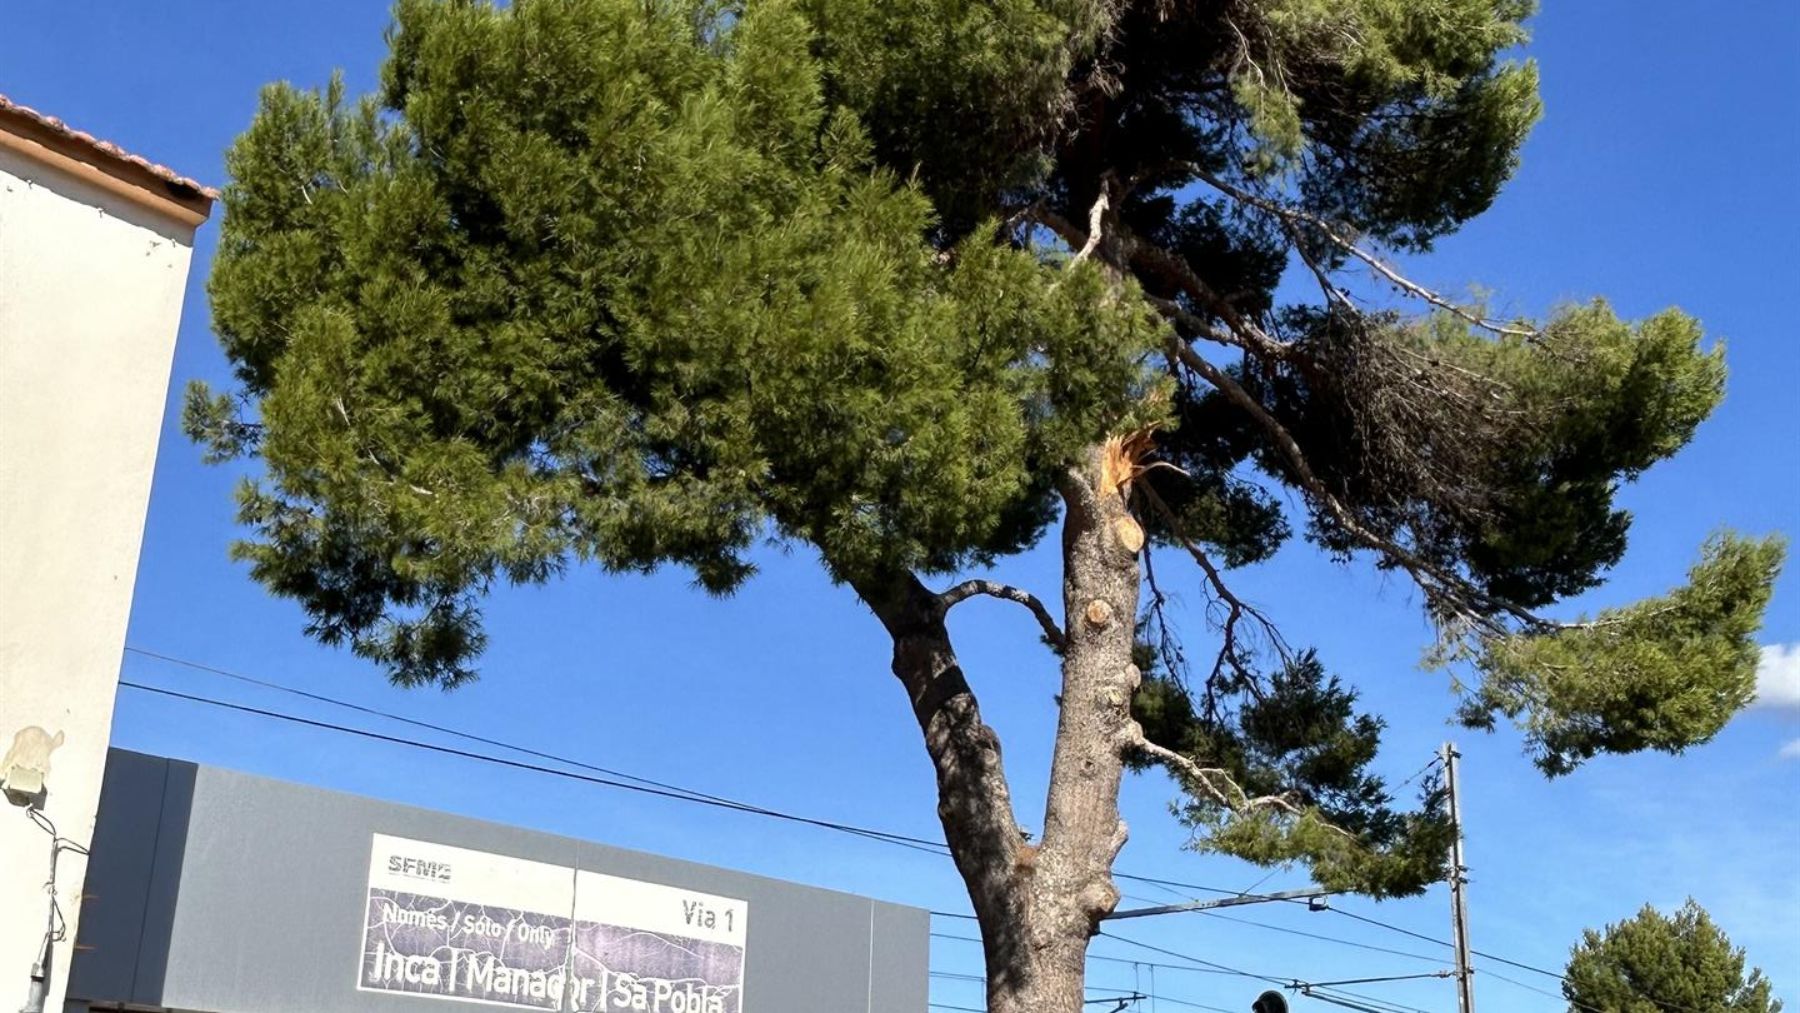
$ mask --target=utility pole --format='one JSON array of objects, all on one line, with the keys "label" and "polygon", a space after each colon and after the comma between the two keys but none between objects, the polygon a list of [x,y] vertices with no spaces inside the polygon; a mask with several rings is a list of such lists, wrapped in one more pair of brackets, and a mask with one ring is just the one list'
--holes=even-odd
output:
[{"label": "utility pole", "polygon": [[1449,864],[1449,882],[1451,886],[1454,951],[1460,1013],[1474,1013],[1471,965],[1466,902],[1467,868],[1464,857],[1462,824],[1458,786],[1458,761],[1460,756],[1453,743],[1445,742],[1440,754],[1444,766],[1449,816],[1452,828]]}]

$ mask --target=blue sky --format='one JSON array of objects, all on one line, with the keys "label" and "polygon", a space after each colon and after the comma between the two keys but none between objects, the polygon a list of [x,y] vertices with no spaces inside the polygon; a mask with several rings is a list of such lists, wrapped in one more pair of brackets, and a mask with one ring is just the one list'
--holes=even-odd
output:
[{"label": "blue sky", "polygon": [[[1624,492],[1637,517],[1631,551],[1590,607],[1657,592],[1679,580],[1700,541],[1717,526],[1800,534],[1800,362],[1791,310],[1800,270],[1800,4],[1760,0],[1697,8],[1667,0],[1588,0],[1554,5],[1534,22],[1547,108],[1515,181],[1489,214],[1408,269],[1446,291],[1484,285],[1499,309],[1539,314],[1560,302],[1604,294],[1629,316],[1679,304],[1727,342],[1732,373],[1726,402],[1685,453]],[[128,643],[756,803],[935,838],[932,777],[874,621],[802,551],[765,553],[762,575],[733,600],[708,600],[677,571],[640,579],[577,573],[556,586],[495,596],[484,679],[455,693],[393,690],[363,663],[303,639],[297,608],[266,597],[225,554],[233,534],[230,469],[205,468],[174,426],[174,401],[164,428]],[[1800,759],[1780,755],[1800,738],[1800,653],[1783,656],[1787,682],[1708,745],[1681,757],[1605,758],[1549,784],[1520,756],[1517,736],[1452,731],[1447,680],[1416,665],[1430,633],[1402,582],[1323,561],[1299,547],[1236,579],[1237,587],[1365,692],[1365,702],[1391,720],[1385,768],[1397,781],[1419,768],[1447,735],[1461,741],[1475,948],[1520,962],[1558,969],[1581,929],[1696,896],[1792,1002],[1800,996]],[[222,150],[247,123],[262,82],[322,83],[336,66],[364,90],[378,67],[386,7],[372,0],[321,0],[305,5],[196,0],[171,3],[10,4],[0,34],[0,92],[208,182],[223,182]],[[117,744],[953,911],[967,906],[948,861],[830,833],[611,791],[122,691],[114,729]],[[1383,953],[1200,915],[1137,920],[1119,931],[1155,945],[1279,977],[1314,981],[1424,972],[1443,966],[1444,948],[1340,915],[1265,904],[1232,917],[1433,958]],[[1038,819],[1052,731],[1055,668],[1024,611],[984,599],[958,608],[954,633],[987,715],[1001,733],[1023,820]],[[1163,777],[1129,781],[1124,804],[1133,832],[1121,869],[1229,889],[1299,887],[1304,876],[1184,853]],[[1153,990],[1166,999],[1241,1010],[1262,986],[1246,979],[1105,961],[1094,965],[1093,985]],[[202,230],[171,385],[226,378],[201,289],[217,226]],[[339,721],[344,714],[128,652],[123,671],[133,679]],[[1340,901],[1339,907],[1438,938],[1448,937],[1448,900],[1440,889],[1405,902]],[[1800,644],[1800,567],[1789,567],[1769,614],[1764,644]],[[1488,1013],[1561,1009],[1559,1000],[1484,974],[1477,999]],[[1437,1013],[1455,1005],[1446,981],[1366,985],[1363,992]],[[1007,564],[1003,576],[1053,598],[1057,560],[1044,550]],[[932,968],[948,976],[980,973],[977,947],[938,938]],[[933,1001],[979,1007],[979,985],[939,976]],[[1104,939],[1094,952],[1139,962],[1177,962]],[[1179,899],[1153,886],[1127,882],[1128,906]],[[1499,974],[1554,993],[1554,979],[1481,960]],[[970,923],[942,920],[938,931],[967,936]]]}]

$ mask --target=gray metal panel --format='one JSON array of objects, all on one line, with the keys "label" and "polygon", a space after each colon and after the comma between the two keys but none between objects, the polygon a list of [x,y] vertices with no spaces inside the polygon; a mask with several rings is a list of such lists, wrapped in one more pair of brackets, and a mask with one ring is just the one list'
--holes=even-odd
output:
[{"label": "gray metal panel", "polygon": [[576,841],[203,766],[197,786],[188,853],[162,1005],[182,1010],[258,1013],[278,1011],[386,1011],[422,1013],[494,1009],[476,1004],[356,991],[371,839],[377,831],[556,864],[573,864]]},{"label": "gray metal panel", "polygon": [[69,995],[131,997],[139,949],[169,760],[115,751],[108,759],[103,776],[101,795],[84,884],[83,910],[78,929],[78,957],[71,962]]},{"label": "gray metal panel", "polygon": [[[493,1013],[494,1007],[457,1000],[356,991],[372,835],[380,833],[484,851],[736,898],[748,902],[744,1013],[920,1013],[925,1007],[928,934],[927,913],[858,897],[631,851],[200,766],[194,778],[189,812],[178,813],[185,830],[177,869],[179,893],[164,952],[160,939],[139,939],[135,989],[122,991],[114,954],[77,953],[78,995],[95,1003],[124,1002],[217,1013],[369,1011],[373,1013]],[[129,892],[133,877],[155,874],[129,846],[117,848],[134,859],[109,874]],[[166,761],[115,751],[108,764],[126,772]],[[143,826],[144,816],[109,818],[103,802],[102,827]],[[103,922],[130,912],[102,902]],[[139,885],[137,910],[145,910],[148,888]],[[103,829],[95,840],[113,848]]]},{"label": "gray metal panel", "polygon": [[146,908],[132,988],[133,1000],[142,1003],[154,1004],[163,993],[165,973],[174,939],[174,924],[178,909],[183,870],[186,859],[192,807],[199,768],[193,763],[172,760],[168,762],[163,792],[163,810],[159,819],[154,856],[146,891]]},{"label": "gray metal panel", "polygon": [[109,754],[84,888],[84,910],[70,972],[69,996],[102,996],[153,1005],[159,1000],[174,920],[196,770],[194,764],[114,750]]},{"label": "gray metal panel", "polygon": [[930,914],[925,910],[872,901],[871,951],[873,956],[870,984],[869,1013],[926,1013],[929,998],[929,984],[926,969],[929,964]]}]

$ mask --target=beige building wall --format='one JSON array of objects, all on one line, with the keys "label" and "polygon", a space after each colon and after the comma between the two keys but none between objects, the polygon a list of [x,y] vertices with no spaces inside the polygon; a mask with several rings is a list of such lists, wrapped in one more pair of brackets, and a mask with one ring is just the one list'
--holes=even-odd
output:
[{"label": "beige building wall", "polygon": [[[79,145],[46,144],[8,132],[8,119],[0,116],[0,745],[20,778],[50,746],[41,812],[64,837],[85,846],[92,832],[173,350],[198,216],[134,195],[131,172],[107,174],[105,145],[85,163]],[[0,1012],[22,1009],[51,915],[46,890],[52,839],[16,800],[0,803]],[[45,1010],[60,1011],[85,868],[81,854],[67,850],[59,856],[55,899],[67,921],[66,938],[56,946]]]}]

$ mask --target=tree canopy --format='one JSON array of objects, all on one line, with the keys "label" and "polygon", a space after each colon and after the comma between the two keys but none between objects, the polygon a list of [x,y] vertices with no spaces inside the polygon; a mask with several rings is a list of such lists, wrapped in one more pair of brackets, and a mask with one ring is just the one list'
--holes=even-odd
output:
[{"label": "tree canopy", "polygon": [[[1458,671],[1466,724],[1518,723],[1540,768],[1557,775],[1596,755],[1703,743],[1750,700],[1758,627],[1783,548],[1722,531],[1670,594],[1569,622],[1542,611],[1599,584],[1625,551],[1630,518],[1614,501],[1621,486],[1682,448],[1723,396],[1723,349],[1679,310],[1624,321],[1602,300],[1504,322],[1409,281],[1385,257],[1428,249],[1494,200],[1540,110],[1520,0],[758,0],[399,0],[377,95],[273,85],[229,155],[224,224],[209,294],[237,389],[190,389],[186,427],[217,459],[253,454],[263,470],[240,489],[241,554],[261,584],[305,607],[311,634],[380,663],[400,682],[454,685],[475,674],[484,595],[590,564],[621,572],[681,565],[710,593],[728,593],[748,578],[759,539],[805,545],[883,621],[939,777],[945,826],[988,936],[1039,909],[994,901],[1045,882],[1080,902],[1055,932],[1090,931],[1109,906],[1118,771],[1127,763],[1169,766],[1187,789],[1201,844],[1266,862],[1305,859],[1323,881],[1380,893],[1414,892],[1441,872],[1444,829],[1431,790],[1407,813],[1369,770],[1383,724],[1355,709],[1356,693],[1229,589],[1228,571],[1265,560],[1297,534],[1339,559],[1362,556],[1415,581],[1441,634],[1433,657]],[[1023,851],[998,755],[941,624],[949,607],[980,592],[1030,605],[1063,663],[1063,716],[1042,865]],[[922,581],[999,564],[1061,532],[1065,621],[1023,590],[981,580],[931,592]],[[1174,630],[1149,559],[1186,559],[1213,606],[1207,630]],[[1180,642],[1211,638],[1210,665],[1190,665]],[[1317,282],[1316,299],[1283,298],[1288,276]]]},{"label": "tree canopy", "polygon": [[[517,8],[402,2],[380,103],[271,87],[256,122],[231,152],[230,220],[211,282],[216,326],[260,417],[253,438],[270,478],[244,489],[243,517],[261,537],[243,549],[260,581],[307,604],[317,634],[390,665],[402,681],[455,683],[480,647],[476,599],[493,581],[538,582],[580,559],[623,570],[684,563],[708,591],[729,592],[750,573],[743,552],[768,530],[813,543],[841,575],[883,568],[944,572],[1016,551],[1036,540],[1051,517],[1048,476],[1083,444],[1130,422],[1152,380],[1141,361],[1158,336],[1145,307],[1109,296],[1094,267],[1053,278],[1030,253],[976,238],[942,252],[924,239],[934,219],[927,199],[872,162],[868,137],[853,114],[824,105],[807,26],[794,4],[761,4],[725,28],[697,26],[703,7],[590,1],[518,4]],[[189,419],[224,454],[245,448],[231,401],[195,396]]]},{"label": "tree canopy", "polygon": [[[256,577],[306,605],[324,639],[347,642],[409,681],[458,681],[480,647],[478,597],[496,581],[542,581],[578,559],[626,570],[684,563],[707,590],[727,592],[750,572],[743,551],[767,530],[817,545],[833,571],[963,569],[1030,546],[1052,519],[1054,478],[1086,441],[1159,421],[1154,487],[1180,528],[1238,565],[1267,557],[1290,529],[1267,480],[1306,492],[1308,534],[1333,552],[1371,551],[1420,580],[1441,617],[1481,631],[1484,682],[1469,715],[1523,715],[1553,770],[1607,747],[1672,747],[1704,737],[1747,699],[1753,630],[1776,549],[1723,536],[1709,548],[1685,597],[1522,640],[1501,628],[1531,609],[1594,586],[1623,552],[1628,516],[1611,503],[1619,483],[1680,448],[1720,397],[1724,367],[1693,319],[1672,311],[1629,325],[1600,303],[1570,308],[1543,325],[1487,326],[1458,308],[1422,318],[1359,309],[1333,281],[1323,306],[1271,309],[1274,286],[1291,255],[1324,272],[1362,253],[1332,230],[1417,247],[1488,205],[1537,113],[1533,68],[1498,57],[1521,40],[1525,4],[1479,0],[1195,4],[779,2],[753,5],[540,0],[510,7],[402,1],[380,95],[360,102],[276,85],[231,155],[226,231],[211,283],[216,325],[243,385],[235,396],[194,392],[189,426],[223,456],[255,449],[269,473],[242,493]],[[1095,267],[1047,257],[1043,232],[1000,220],[1084,221],[1100,186],[1117,188],[1116,232],[1137,289],[1111,291]],[[1158,369],[1160,306],[1191,342],[1186,369]],[[1692,617],[1692,638],[1632,617],[1672,610]],[[1200,362],[1193,346],[1217,340],[1238,362]],[[1632,732],[1615,735],[1608,709],[1633,711]]]},{"label": "tree canopy", "polygon": [[1582,942],[1572,950],[1563,991],[1573,1013],[1777,1013],[1784,1007],[1759,967],[1745,972],[1745,950],[1735,947],[1702,907],[1690,898],[1670,917],[1647,905],[1634,917],[1606,927],[1603,931],[1585,930]]}]

